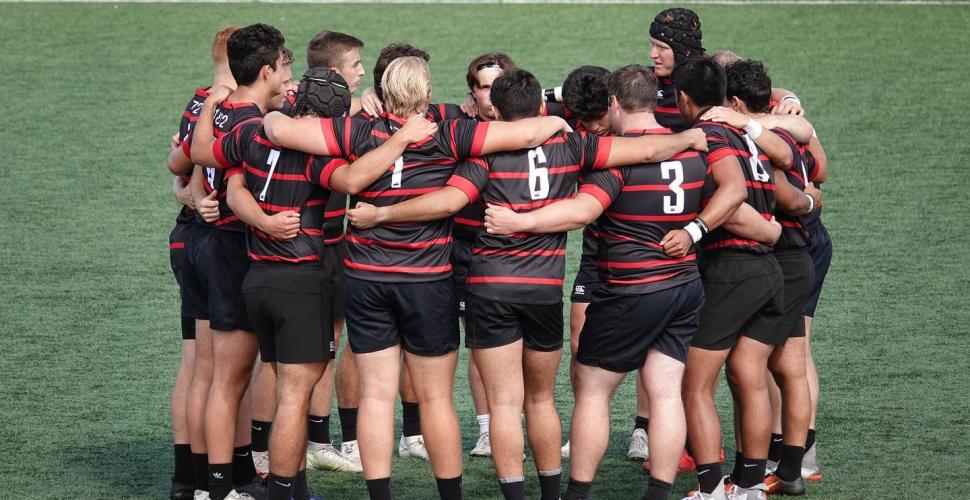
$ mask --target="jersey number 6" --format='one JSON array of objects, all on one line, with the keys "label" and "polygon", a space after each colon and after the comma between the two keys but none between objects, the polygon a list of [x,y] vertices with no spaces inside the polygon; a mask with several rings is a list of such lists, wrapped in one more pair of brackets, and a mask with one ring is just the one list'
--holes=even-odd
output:
[{"label": "jersey number 6", "polygon": [[538,147],[528,152],[529,168],[529,186],[530,196],[532,200],[542,200],[547,198],[549,194],[549,187],[548,168],[544,167],[538,167],[537,163],[546,163],[547,160],[541,147]]}]

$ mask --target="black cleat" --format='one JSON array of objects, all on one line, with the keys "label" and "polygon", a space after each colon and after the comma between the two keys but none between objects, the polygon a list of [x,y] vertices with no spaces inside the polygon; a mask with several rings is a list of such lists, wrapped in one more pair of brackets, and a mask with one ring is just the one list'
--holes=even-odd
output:
[{"label": "black cleat", "polygon": [[170,500],[193,500],[194,496],[195,487],[194,483],[177,483],[173,477],[171,485],[170,496]]}]

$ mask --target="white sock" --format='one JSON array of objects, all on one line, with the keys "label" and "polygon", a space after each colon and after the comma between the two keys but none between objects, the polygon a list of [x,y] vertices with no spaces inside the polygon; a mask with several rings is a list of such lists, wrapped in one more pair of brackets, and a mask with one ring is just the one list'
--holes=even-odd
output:
[{"label": "white sock", "polygon": [[476,419],[479,426],[480,436],[486,434],[489,430],[490,418],[490,414],[485,414],[483,415],[476,415]]}]

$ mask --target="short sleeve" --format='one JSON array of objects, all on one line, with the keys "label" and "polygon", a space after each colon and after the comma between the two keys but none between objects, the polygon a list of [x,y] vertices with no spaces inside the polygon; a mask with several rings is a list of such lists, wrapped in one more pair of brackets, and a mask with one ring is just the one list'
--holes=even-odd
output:
[{"label": "short sleeve", "polygon": [[585,176],[579,190],[580,193],[584,193],[592,196],[600,202],[604,209],[608,208],[612,203],[621,193],[625,178],[623,170],[615,168],[597,170]]},{"label": "short sleeve", "polygon": [[317,184],[326,189],[331,190],[330,181],[331,175],[339,168],[349,164],[345,159],[337,157],[317,156],[311,155],[307,161],[305,177],[311,182]]},{"label": "short sleeve", "polygon": [[609,157],[612,141],[612,137],[600,137],[584,131],[579,131],[566,134],[566,143],[570,146],[577,158],[579,158],[579,165],[582,172],[589,172],[590,170],[606,168],[607,161]]},{"label": "short sleeve", "polygon": [[489,123],[463,119],[444,120],[439,126],[435,139],[441,149],[449,152],[454,160],[460,161],[470,157],[480,156],[482,151]]},{"label": "short sleeve", "polygon": [[488,180],[489,167],[487,162],[480,158],[471,158],[458,164],[453,174],[446,184],[459,189],[468,196],[469,202],[473,202],[477,200],[487,184]]},{"label": "short sleeve", "polygon": [[321,129],[329,152],[334,153],[330,156],[338,156],[346,158],[352,161],[365,154],[376,146],[371,133],[372,129],[371,123],[365,119],[344,117],[331,119],[325,118],[320,119]]}]

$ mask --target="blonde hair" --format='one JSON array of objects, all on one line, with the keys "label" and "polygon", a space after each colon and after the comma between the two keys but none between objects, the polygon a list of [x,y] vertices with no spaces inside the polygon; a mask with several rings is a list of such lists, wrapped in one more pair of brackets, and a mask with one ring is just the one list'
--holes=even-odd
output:
[{"label": "blonde hair", "polygon": [[408,56],[395,59],[388,66],[382,78],[381,84],[385,107],[390,113],[403,118],[407,118],[416,114],[424,115],[427,111],[432,87],[431,74],[427,62],[418,57]]},{"label": "blonde hair", "polygon": [[240,29],[239,26],[231,25],[221,28],[216,34],[213,42],[211,56],[215,65],[228,64],[227,47],[228,40],[234,32]]},{"label": "blonde hair", "polygon": [[712,54],[711,56],[714,62],[721,66],[721,67],[726,68],[735,62],[736,62],[742,59],[735,53],[729,50],[721,50]]}]

